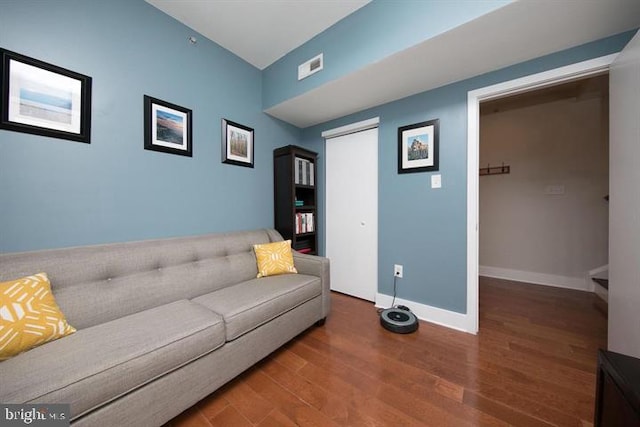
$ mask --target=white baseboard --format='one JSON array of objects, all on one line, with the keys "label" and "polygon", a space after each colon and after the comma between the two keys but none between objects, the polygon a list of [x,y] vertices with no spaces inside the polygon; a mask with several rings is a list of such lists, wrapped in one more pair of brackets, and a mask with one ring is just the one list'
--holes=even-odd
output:
[{"label": "white baseboard", "polygon": [[[399,298],[395,298],[395,305],[404,305],[410,308],[411,310],[419,319],[433,323],[453,329],[469,333],[474,333],[469,326],[469,321],[467,315],[431,306]],[[385,294],[377,293],[375,299],[375,306],[381,308],[390,308],[393,301],[393,297]]]},{"label": "white baseboard", "polygon": [[[609,268],[608,264],[589,271],[587,274],[588,275],[587,279],[591,283],[594,281],[591,279],[595,277],[600,278],[608,278],[608,272]],[[608,302],[608,290],[595,282],[593,286],[595,294],[597,295],[606,302]]]},{"label": "white baseboard", "polygon": [[479,275],[489,277],[529,283],[539,285],[543,285],[585,291],[590,292],[594,292],[594,286],[591,280],[588,276],[584,277],[571,277],[509,269],[487,266],[479,266]]},{"label": "white baseboard", "polygon": [[599,285],[595,285],[594,290],[595,294],[600,297],[600,298],[606,302],[608,302],[608,290]]},{"label": "white baseboard", "polygon": [[601,273],[608,272],[609,267],[608,263],[607,265],[602,266],[589,271],[587,274],[590,276],[597,277],[601,277],[599,276]]}]

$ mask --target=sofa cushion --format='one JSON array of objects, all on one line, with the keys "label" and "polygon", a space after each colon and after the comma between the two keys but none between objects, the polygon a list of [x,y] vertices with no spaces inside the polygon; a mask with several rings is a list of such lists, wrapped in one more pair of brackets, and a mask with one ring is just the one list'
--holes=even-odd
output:
[{"label": "sofa cushion", "polygon": [[0,403],[71,403],[72,419],[149,382],[223,345],[225,340],[224,324],[220,316],[201,306],[185,300],[181,300],[121,318],[107,323],[78,331],[72,335],[36,348],[0,363],[0,377],[5,385],[11,383],[11,387],[0,387]]},{"label": "sofa cushion", "polygon": [[321,282],[318,277],[298,274],[289,274],[250,280],[198,297],[192,300],[223,316],[226,327],[226,340],[230,341],[235,339],[280,315],[321,294]]}]

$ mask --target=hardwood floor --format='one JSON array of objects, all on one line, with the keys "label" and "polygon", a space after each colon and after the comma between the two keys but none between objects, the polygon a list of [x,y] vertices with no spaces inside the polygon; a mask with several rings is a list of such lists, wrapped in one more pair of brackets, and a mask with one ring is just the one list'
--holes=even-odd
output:
[{"label": "hardwood floor", "polygon": [[380,327],[375,307],[371,303],[334,293],[332,312],[324,326],[312,328],[239,377],[170,422],[167,426],[410,426],[592,426],[595,389],[596,350],[606,346],[606,318],[592,305],[596,294],[484,278],[480,278],[480,333],[476,336],[423,322],[416,333],[408,335],[393,334]]}]

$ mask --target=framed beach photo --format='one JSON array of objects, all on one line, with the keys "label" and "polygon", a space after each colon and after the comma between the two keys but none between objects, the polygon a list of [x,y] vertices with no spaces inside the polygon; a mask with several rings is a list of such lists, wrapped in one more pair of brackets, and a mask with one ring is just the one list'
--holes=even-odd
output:
[{"label": "framed beach photo", "polygon": [[149,150],[156,151],[192,157],[192,110],[145,95],[144,96],[144,149]]},{"label": "framed beach photo", "polygon": [[419,123],[398,128],[398,173],[408,173],[432,171],[439,171],[439,119],[432,120]]},{"label": "framed beach photo", "polygon": [[84,75],[4,49],[0,49],[1,94],[0,111],[0,129],[8,130],[76,141],[90,144],[91,124],[91,77]]},{"label": "framed beach photo", "polygon": [[248,127],[222,118],[222,162],[224,163],[254,168],[254,129]]}]

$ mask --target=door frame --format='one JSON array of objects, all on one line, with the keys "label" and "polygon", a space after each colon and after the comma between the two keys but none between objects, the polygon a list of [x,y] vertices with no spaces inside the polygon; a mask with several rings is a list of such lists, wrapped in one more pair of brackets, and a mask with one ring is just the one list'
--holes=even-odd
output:
[{"label": "door frame", "polygon": [[479,181],[478,177],[479,161],[479,106],[480,102],[516,94],[582,78],[608,71],[611,64],[619,54],[615,53],[543,72],[473,90],[468,92],[467,103],[468,117],[467,132],[467,301],[466,330],[471,333],[477,334],[479,326],[479,285],[478,281],[479,267]]},{"label": "door frame", "polygon": [[379,127],[380,117],[373,117],[373,118],[357,122],[336,128],[330,129],[322,132],[321,137],[326,140],[327,139],[345,135]]}]

